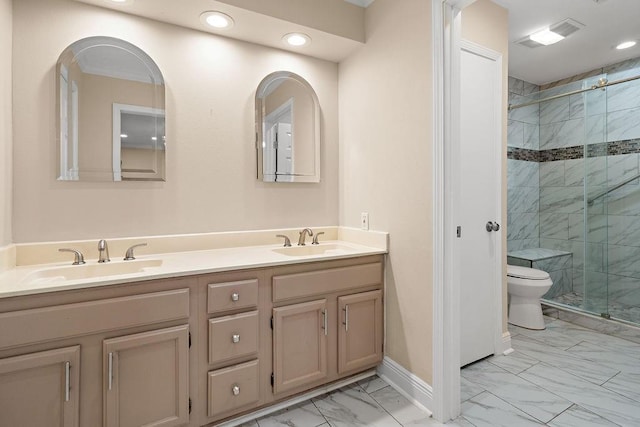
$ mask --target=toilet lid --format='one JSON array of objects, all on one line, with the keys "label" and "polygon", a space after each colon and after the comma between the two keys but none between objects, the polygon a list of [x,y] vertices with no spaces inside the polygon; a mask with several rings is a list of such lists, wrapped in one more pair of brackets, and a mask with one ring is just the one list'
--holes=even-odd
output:
[{"label": "toilet lid", "polygon": [[544,271],[536,269],[521,266],[507,265],[507,275],[513,277],[534,280],[544,280],[550,277],[548,273]]}]

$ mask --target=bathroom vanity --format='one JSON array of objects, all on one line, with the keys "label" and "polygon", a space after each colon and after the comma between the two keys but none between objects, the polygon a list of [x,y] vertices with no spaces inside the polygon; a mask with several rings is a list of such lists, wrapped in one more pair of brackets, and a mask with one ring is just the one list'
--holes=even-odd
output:
[{"label": "bathroom vanity", "polygon": [[[381,362],[383,353],[383,251],[369,250],[338,257],[302,256],[257,267],[205,272],[192,266],[182,274],[144,280],[144,273],[136,274],[134,281],[111,279],[107,285],[70,287],[61,291],[39,291],[0,299],[0,425],[97,426],[153,425],[158,426],[201,426],[214,424],[276,403],[373,368]],[[307,251],[322,254],[323,250],[311,248]],[[206,260],[206,251],[198,254]]]}]

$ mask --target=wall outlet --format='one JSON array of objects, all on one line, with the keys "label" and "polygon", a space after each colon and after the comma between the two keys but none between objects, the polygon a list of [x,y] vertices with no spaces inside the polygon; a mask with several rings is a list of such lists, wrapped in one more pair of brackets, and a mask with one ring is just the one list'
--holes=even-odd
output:
[{"label": "wall outlet", "polygon": [[361,215],[361,229],[364,230],[369,230],[369,214],[366,212],[362,212]]}]

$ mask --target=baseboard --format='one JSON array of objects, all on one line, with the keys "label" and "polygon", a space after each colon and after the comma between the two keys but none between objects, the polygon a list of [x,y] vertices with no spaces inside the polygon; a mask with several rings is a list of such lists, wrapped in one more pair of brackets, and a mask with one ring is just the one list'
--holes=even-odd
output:
[{"label": "baseboard", "polygon": [[507,331],[502,334],[502,346],[501,350],[503,355],[507,355],[513,352],[514,351],[512,347],[511,346],[511,336],[510,332]]},{"label": "baseboard", "polygon": [[401,394],[408,399],[414,404],[427,412],[431,415],[432,413],[431,409],[433,406],[433,391],[431,386],[396,362],[388,357],[384,357],[382,364],[378,366],[377,372],[379,376],[389,384]]}]

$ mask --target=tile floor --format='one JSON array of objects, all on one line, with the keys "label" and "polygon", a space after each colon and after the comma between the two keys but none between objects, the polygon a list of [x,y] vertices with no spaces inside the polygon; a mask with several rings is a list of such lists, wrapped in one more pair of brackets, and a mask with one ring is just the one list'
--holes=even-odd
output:
[{"label": "tile floor", "polygon": [[[507,356],[494,356],[471,365],[461,371],[462,416],[446,425],[453,427],[495,427],[546,426],[559,427],[623,426],[640,426],[640,344],[604,334],[560,320],[546,317],[547,330],[536,331],[510,326],[514,352]],[[403,426],[442,426],[408,401],[380,378],[374,377],[273,414],[247,423],[241,427],[336,427],[359,426],[392,427]]]}]

